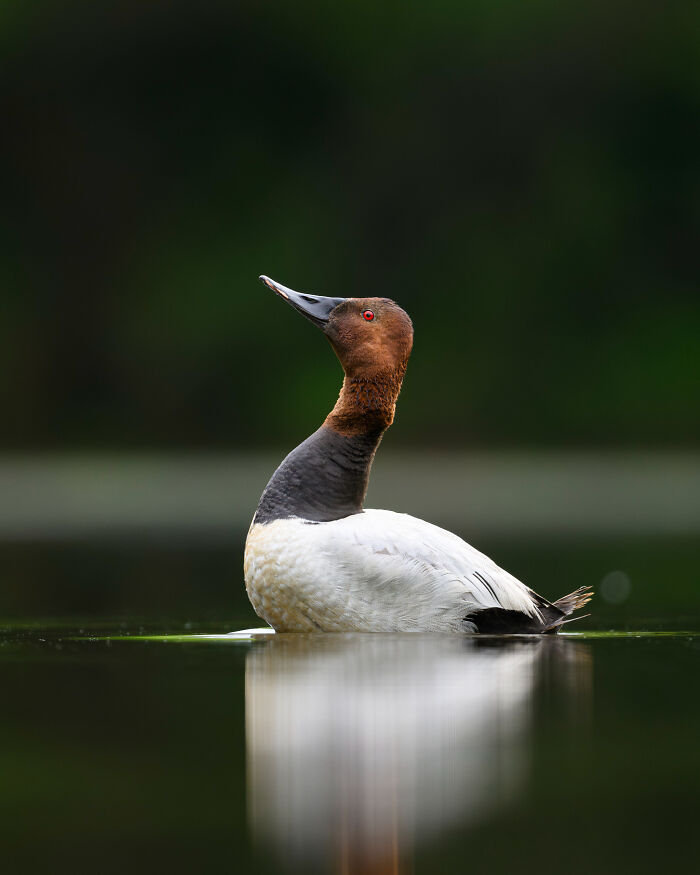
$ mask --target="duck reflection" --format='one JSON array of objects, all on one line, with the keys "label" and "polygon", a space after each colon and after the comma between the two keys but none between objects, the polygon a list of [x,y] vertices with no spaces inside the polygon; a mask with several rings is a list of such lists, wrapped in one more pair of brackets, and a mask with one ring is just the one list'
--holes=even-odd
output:
[{"label": "duck reflection", "polygon": [[528,768],[528,738],[533,691],[542,671],[553,672],[581,699],[590,688],[589,654],[587,646],[561,639],[471,639],[456,635],[279,635],[252,648],[246,661],[246,718],[249,809],[254,836],[294,867],[320,866],[343,872],[399,872],[414,847],[456,824],[468,825],[508,802],[517,791]]}]

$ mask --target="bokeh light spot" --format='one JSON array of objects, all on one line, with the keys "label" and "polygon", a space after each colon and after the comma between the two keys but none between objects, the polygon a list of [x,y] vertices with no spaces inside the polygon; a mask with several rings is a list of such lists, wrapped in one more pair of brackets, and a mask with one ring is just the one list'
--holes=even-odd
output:
[{"label": "bokeh light spot", "polygon": [[611,604],[621,604],[626,601],[630,594],[631,590],[631,583],[630,579],[626,573],[618,570],[609,573],[602,578],[600,586],[601,595],[605,601]]}]

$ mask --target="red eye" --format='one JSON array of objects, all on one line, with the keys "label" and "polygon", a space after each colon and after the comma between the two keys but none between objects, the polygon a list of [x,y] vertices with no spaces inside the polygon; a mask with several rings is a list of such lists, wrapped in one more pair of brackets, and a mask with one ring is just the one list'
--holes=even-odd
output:
[{"label": "red eye", "polygon": [[367,321],[371,321],[374,319],[374,315],[373,311],[369,310],[365,310],[362,314],[363,318]]}]

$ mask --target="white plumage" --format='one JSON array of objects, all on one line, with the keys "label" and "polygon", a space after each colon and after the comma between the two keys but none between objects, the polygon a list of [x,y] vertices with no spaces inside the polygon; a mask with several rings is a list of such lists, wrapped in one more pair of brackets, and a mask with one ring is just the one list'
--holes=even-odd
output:
[{"label": "white plumage", "polygon": [[475,625],[464,619],[475,611],[492,608],[518,611],[530,617],[542,619],[531,590],[483,554],[452,533],[412,516],[384,510],[367,510],[335,521],[315,523],[297,519],[283,519],[264,524],[253,524],[246,543],[245,576],[249,597],[256,612],[278,631],[385,631],[432,631],[453,632],[476,631]]}]

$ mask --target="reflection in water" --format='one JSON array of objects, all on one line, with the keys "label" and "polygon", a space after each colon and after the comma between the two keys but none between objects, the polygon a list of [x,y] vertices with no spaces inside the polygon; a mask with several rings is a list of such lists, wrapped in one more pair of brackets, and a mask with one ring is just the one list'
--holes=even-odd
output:
[{"label": "reflection in water", "polygon": [[333,865],[339,871],[399,871],[399,860],[409,859],[413,847],[454,824],[469,825],[515,795],[528,768],[531,697],[540,674],[554,672],[581,700],[590,689],[590,655],[587,646],[557,638],[495,640],[433,635],[347,635],[280,635],[251,649],[246,662],[246,713],[249,811],[255,838],[294,866]]}]

